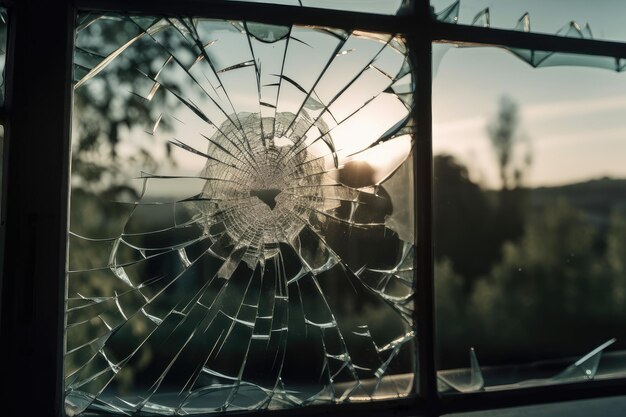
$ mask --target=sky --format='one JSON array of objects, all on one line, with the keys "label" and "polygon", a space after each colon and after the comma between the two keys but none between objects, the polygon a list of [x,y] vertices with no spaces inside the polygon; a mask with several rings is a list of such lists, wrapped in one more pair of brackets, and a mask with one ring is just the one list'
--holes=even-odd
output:
[{"label": "sky", "polygon": [[626,83],[626,74],[604,69],[577,67],[556,67],[534,68],[507,51],[499,48],[447,48],[437,44],[434,51],[447,49],[443,55],[434,53],[441,58],[433,83],[433,146],[435,154],[442,153],[453,154],[470,168],[472,178],[489,187],[498,187],[496,159],[486,131],[488,123],[495,117],[500,97],[507,95],[519,105],[520,123],[519,134],[525,142],[519,149],[523,154],[529,145],[534,159],[526,183],[531,186],[555,185],[588,180],[605,176],[626,177]]},{"label": "sky", "polygon": [[[626,148],[626,74],[604,69],[576,67],[533,68],[507,51],[496,48],[458,48],[435,44],[435,76],[433,82],[433,146],[435,153],[451,153],[469,167],[473,179],[488,187],[499,187],[496,159],[485,129],[497,112],[498,100],[507,95],[519,105],[521,121],[519,135],[523,140],[518,156],[530,150],[533,160],[526,183],[531,186],[563,184],[607,176],[626,177],[626,164],[622,163]],[[626,16],[626,2],[602,0],[603,7],[590,7],[590,2],[570,0],[545,2],[500,0],[493,6],[489,0],[461,0],[460,23],[470,23],[473,15],[490,5],[492,26],[511,28],[526,9],[531,15],[531,29],[553,33],[571,20],[590,23],[594,36],[626,40],[626,26],[621,23],[621,16]],[[352,142],[369,143],[405,112],[397,100],[374,107],[355,123],[349,123],[333,131],[333,138],[348,156]],[[256,80],[252,67],[223,74],[225,78],[234,77],[229,93],[240,111],[257,111],[259,106],[256,94]],[[223,67],[250,59],[243,51],[249,51],[239,32],[205,34],[206,39],[219,40],[210,46],[214,56],[230,60],[218,63]],[[363,52],[376,43],[357,40],[346,46],[346,55],[337,60],[338,68],[331,68],[332,77],[328,77],[327,90],[334,91],[345,82],[342,75],[363,64],[359,60]],[[205,131],[204,124],[178,115],[170,121],[175,127],[174,133],[158,136],[149,136],[154,152],[162,151],[156,159],[163,159],[165,142],[173,137],[191,141],[190,130]],[[205,160],[175,148],[175,158],[179,157],[177,173],[194,174],[202,170]],[[146,137],[145,131],[130,132],[118,147],[121,155],[132,154]],[[290,50],[297,52],[288,62],[296,65],[294,74],[301,72],[303,86],[308,72],[296,67],[303,61],[324,63],[327,58],[310,59],[311,47],[297,57],[299,44],[293,43]],[[364,84],[355,89],[366,95],[378,90],[377,79],[364,79]],[[390,55],[378,60],[377,65],[396,63],[396,57]],[[432,0],[437,12],[449,4],[449,0]],[[279,111],[294,111],[287,105],[291,101],[283,97]],[[320,85],[315,91],[323,96],[326,86]],[[279,69],[265,69],[266,73],[275,73]],[[161,164],[161,170],[168,171],[167,164]],[[326,48],[312,48],[315,53]],[[270,84],[273,80],[267,79],[262,84]],[[271,56],[263,62],[272,63]],[[301,39],[305,34],[296,32]]]},{"label": "sky", "polygon": [[[227,121],[227,114],[232,113],[239,122],[245,122],[249,114],[260,114],[267,121],[276,115],[278,120],[287,118],[291,114],[302,114],[302,122],[292,125],[294,132],[304,127],[307,160],[321,160],[331,176],[345,164],[353,160],[365,161],[377,172],[376,179],[382,181],[408,157],[411,147],[410,135],[404,135],[384,144],[377,143],[392,127],[404,124],[408,118],[410,104],[406,104],[395,94],[410,93],[412,84],[402,40],[389,35],[352,33],[343,44],[340,34],[303,26],[294,26],[289,34],[291,41],[281,37],[267,41],[258,40],[267,32],[287,34],[288,28],[261,24],[250,25],[250,38],[242,25],[205,19],[197,22],[196,29],[210,59],[196,60],[195,51],[188,51],[186,38],[178,42],[181,35],[172,28],[154,33],[154,39],[129,32],[128,37],[134,40],[115,60],[121,61],[128,55],[131,59],[136,49],[154,47],[155,41],[165,44],[163,55],[151,59],[151,71],[158,71],[161,88],[154,95],[154,82],[138,73],[135,93],[142,97],[152,97],[144,102],[151,115],[151,129],[138,124],[124,131],[116,148],[117,154],[131,161],[140,148],[153,156],[157,166],[140,166],[142,162],[129,164],[128,176],[138,190],[144,183],[139,178],[142,170],[152,174],[197,176],[205,169],[207,158],[203,155],[209,145],[209,138],[230,146],[222,131],[232,129],[233,123]],[[199,193],[197,183],[185,190],[181,180],[174,190],[170,181],[150,181],[152,188],[165,195],[187,193],[186,197]],[[97,73],[78,88],[92,88],[92,94],[97,95],[98,78],[116,69],[113,65]],[[172,146],[172,164],[166,157],[165,146],[169,140],[181,142],[199,152],[191,152],[183,146]],[[292,146],[299,137],[296,133],[293,138],[277,137],[282,146]],[[168,101],[161,97],[175,97],[168,89],[180,88],[182,99]],[[79,39],[79,44],[100,43],[84,33]],[[332,139],[333,152],[322,134],[325,130]],[[93,25],[116,25],[118,21],[104,20]],[[169,49],[173,50],[177,60],[169,60]],[[197,112],[189,105],[182,105],[183,99],[197,107]],[[130,92],[118,91],[117,95],[130,97]],[[290,81],[279,82],[281,73]],[[278,133],[283,122],[277,122]],[[173,32],[172,39],[164,35]],[[325,112],[323,102],[330,111]]]}]

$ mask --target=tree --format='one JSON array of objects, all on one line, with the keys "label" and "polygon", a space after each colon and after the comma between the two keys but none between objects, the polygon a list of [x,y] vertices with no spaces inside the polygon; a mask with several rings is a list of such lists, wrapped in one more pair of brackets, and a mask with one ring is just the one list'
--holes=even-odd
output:
[{"label": "tree", "polygon": [[435,278],[435,296],[437,339],[439,368],[444,369],[465,367],[467,360],[467,350],[463,344],[470,336],[466,320],[467,308],[469,298],[464,277],[455,272],[452,262],[445,258],[435,262],[434,268]]},{"label": "tree", "polygon": [[[503,96],[500,100],[497,115],[487,127],[487,132],[496,155],[501,184],[501,189],[498,195],[498,206],[494,221],[495,230],[498,235],[497,240],[501,243],[506,241],[518,239],[523,232],[523,226],[527,210],[528,190],[523,187],[523,182],[532,163],[532,156],[528,139],[519,133],[520,122],[518,105],[509,96]],[[528,144],[525,154],[521,155],[519,146],[523,140]]]},{"label": "tree", "polygon": [[487,132],[496,155],[502,189],[505,190],[521,186],[525,174],[532,161],[532,157],[529,148],[521,161],[516,161],[516,150],[517,146],[524,138],[519,132],[519,109],[517,103],[507,96],[501,96],[499,104],[499,108],[496,116],[487,127]]},{"label": "tree", "polygon": [[508,242],[504,244],[502,261],[494,266],[488,277],[482,279],[476,286],[472,299],[473,331],[489,355],[509,362],[513,360],[528,361],[533,359],[532,352],[541,351],[541,357],[575,355],[615,335],[606,319],[612,306],[605,301],[611,298],[612,289],[601,256],[593,249],[597,232],[584,213],[574,208],[565,199],[559,199],[546,206],[545,210],[532,216],[526,221],[523,235],[519,242]]},{"label": "tree", "polygon": [[[160,109],[167,108],[172,111],[181,103],[159,90],[155,90],[150,98],[151,106],[146,105],[148,93],[154,84],[149,82],[150,77],[155,77],[162,67],[145,64],[167,62],[167,49],[174,50],[184,42],[171,31],[160,32],[162,48],[155,42],[150,41],[137,20],[128,17],[91,14],[82,14],[79,19],[76,39],[75,58],[75,78],[72,150],[72,187],[95,192],[132,192],[132,188],[125,186],[128,166],[141,166],[147,169],[153,169],[160,163],[174,164],[171,145],[167,143],[160,145],[154,142],[151,147],[141,146],[127,139],[137,132],[151,131],[157,123],[160,130],[171,131],[170,119],[161,117]],[[159,19],[145,17],[146,25]],[[122,143],[127,149],[123,154],[118,151]],[[136,39],[132,47],[127,47],[132,39]],[[157,158],[154,154],[164,154],[165,158]]]},{"label": "tree", "polygon": [[468,292],[473,279],[489,271],[493,262],[497,260],[499,253],[499,243],[493,241],[492,225],[494,209],[479,185],[471,181],[467,167],[463,165],[452,156],[443,154],[434,157],[434,212],[436,249],[435,253],[438,260],[449,259],[455,271],[465,277],[465,287]]},{"label": "tree", "polygon": [[614,210],[611,215],[606,238],[606,259],[607,267],[611,282],[611,303],[614,307],[617,315],[623,316],[626,312],[626,219],[619,210]]}]

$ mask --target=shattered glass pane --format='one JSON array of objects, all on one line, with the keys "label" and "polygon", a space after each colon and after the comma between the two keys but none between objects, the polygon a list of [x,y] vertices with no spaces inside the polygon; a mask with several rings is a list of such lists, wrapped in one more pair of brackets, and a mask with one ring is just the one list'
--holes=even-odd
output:
[{"label": "shattered glass pane", "polygon": [[451,48],[440,62],[433,85],[434,240],[438,351],[438,387],[445,394],[510,389],[622,377],[626,376],[626,194],[626,119],[626,81],[622,74],[597,68],[574,67],[533,68],[499,48]]},{"label": "shattered glass pane", "polygon": [[598,39],[622,41],[626,40],[626,28],[623,23],[623,18],[626,14],[626,3],[620,0],[604,0],[593,2],[582,0],[527,0],[523,1],[515,0],[429,0],[437,19],[444,22],[476,26],[550,34],[588,39]]},{"label": "shattered glass pane", "polygon": [[239,21],[84,14],[79,17],[76,38],[72,184],[66,310],[65,405],[68,416],[89,412],[178,415],[396,399],[413,394],[416,365],[412,316],[415,281],[413,179],[413,70],[404,40],[395,35],[310,26],[278,26]]},{"label": "shattered glass pane", "polygon": [[370,13],[393,15],[401,14],[409,6],[410,0],[230,0],[233,1],[243,1],[251,3],[258,3],[275,4],[304,7],[312,7],[326,9],[349,11],[355,12]]}]

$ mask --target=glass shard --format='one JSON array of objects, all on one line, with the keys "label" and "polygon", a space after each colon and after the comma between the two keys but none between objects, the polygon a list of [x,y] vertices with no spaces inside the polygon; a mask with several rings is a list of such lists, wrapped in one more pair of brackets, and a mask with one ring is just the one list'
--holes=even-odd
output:
[{"label": "glass shard", "polygon": [[457,23],[458,21],[460,6],[460,1],[455,1],[435,14],[437,20],[447,23]]},{"label": "glass shard", "polygon": [[615,343],[616,339],[613,338],[599,346],[575,362],[562,372],[555,376],[554,379],[561,380],[574,379],[578,379],[582,378],[590,380],[594,378],[597,372],[603,350]]},{"label": "glass shard", "polygon": [[438,383],[440,391],[445,391],[450,388],[463,393],[476,392],[482,390],[484,387],[484,380],[474,348],[470,348],[470,367],[467,369],[462,369],[446,372],[442,372],[438,373]]},{"label": "glass shard", "polygon": [[[561,0],[544,1],[538,0],[521,1],[513,0],[430,0],[436,19],[443,22],[467,25],[476,25],[501,29],[509,29],[590,39],[594,38],[606,40],[626,41],[626,30],[623,25],[622,18],[626,12],[626,5],[621,0],[603,0],[601,6],[592,2]],[[591,29],[595,29],[593,35]]]},{"label": "glass shard", "polygon": [[[606,56],[583,55],[579,54],[517,48],[502,46],[501,48],[509,51],[522,60],[534,67],[577,66],[600,68],[621,72],[626,69],[626,60],[621,58]],[[504,26],[492,23],[492,17],[489,6],[482,9],[476,9],[476,5],[491,5],[490,1],[471,1],[465,2],[458,0],[434,15],[436,19],[446,23],[460,23],[476,26],[512,29],[531,33],[531,20],[529,12],[520,12],[515,24]],[[594,38],[589,22],[582,25],[570,19],[570,21],[549,33],[560,36],[587,39]],[[439,43],[438,45],[445,45],[437,50],[433,61],[435,71],[444,54],[451,47],[477,47],[477,45],[460,43],[451,44]],[[478,10],[472,19],[459,19],[459,13],[464,10],[465,5],[468,11]],[[497,3],[496,9],[502,12],[501,6],[509,12],[509,8],[516,11],[521,4],[512,5],[507,3],[503,4]],[[537,6],[539,12],[544,11],[541,7]],[[622,38],[626,40],[626,30]],[[547,19],[543,18],[542,23]],[[620,28],[624,27],[620,23]]]},{"label": "glass shard", "polygon": [[281,26],[225,20],[81,14],[78,22],[75,57],[75,93],[71,209],[67,279],[65,382],[66,411],[70,416],[88,412],[173,415],[295,407],[400,398],[412,395],[415,366],[413,321],[415,272],[412,182],[413,125],[411,117],[414,82],[409,53],[402,38],[393,35],[310,26]]},{"label": "glass shard", "polygon": [[477,14],[476,15],[472,21],[471,25],[474,26],[490,27],[490,13],[489,8],[485,8],[485,9],[481,11]]}]

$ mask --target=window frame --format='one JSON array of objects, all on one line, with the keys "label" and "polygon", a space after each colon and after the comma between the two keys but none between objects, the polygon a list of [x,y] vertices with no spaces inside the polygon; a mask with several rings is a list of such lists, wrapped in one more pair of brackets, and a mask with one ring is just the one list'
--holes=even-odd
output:
[{"label": "window frame", "polygon": [[0,0],[0,5],[8,8],[9,24],[5,83],[6,87],[5,104],[0,109],[0,122],[6,126],[0,228],[2,273],[0,280],[0,353],[4,361],[0,399],[4,411],[11,415],[64,416],[63,380],[65,272],[67,248],[72,92],[73,45],[76,14],[81,11],[120,12],[136,14],[195,15],[217,18],[250,20],[278,24],[311,24],[396,33],[406,37],[414,65],[415,87],[413,116],[416,122],[414,163],[417,252],[416,305],[414,319],[417,335],[418,372],[415,378],[418,388],[415,397],[388,401],[303,407],[299,409],[237,413],[252,416],[303,416],[323,414],[340,415],[357,412],[364,416],[403,415],[438,416],[442,414],[626,394],[626,378],[570,383],[505,391],[440,395],[437,389],[435,337],[432,209],[432,42],[457,42],[488,46],[504,46],[626,58],[626,43],[574,38],[445,23],[435,20],[428,0],[415,0],[406,14],[395,16],[222,0],[28,0]]}]

